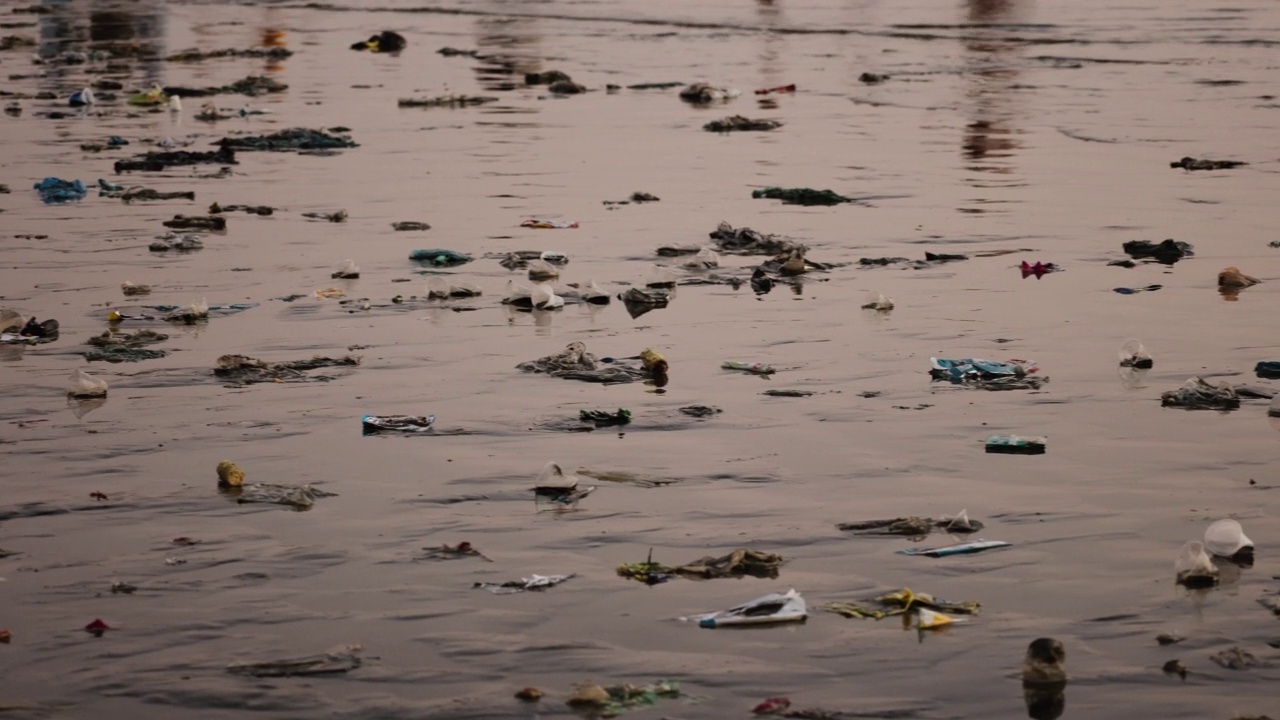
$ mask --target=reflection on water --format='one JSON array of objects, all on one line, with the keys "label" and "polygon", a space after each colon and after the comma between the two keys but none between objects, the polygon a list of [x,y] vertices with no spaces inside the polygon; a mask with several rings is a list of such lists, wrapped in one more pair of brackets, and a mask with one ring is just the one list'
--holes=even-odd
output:
[{"label": "reflection on water", "polygon": [[[46,3],[42,5],[50,11],[39,16],[39,43],[37,54],[48,61],[65,53],[103,51],[109,53],[114,58],[151,58],[138,61],[142,84],[161,83],[161,64],[158,58],[163,56],[166,30],[167,8],[160,0],[139,0],[135,2]],[[61,72],[50,72],[49,77],[55,81]]]},{"label": "reflection on water", "polygon": [[543,71],[541,47],[543,38],[539,27],[543,21],[530,17],[511,18],[483,16],[477,18],[475,24],[476,42],[479,50],[480,62],[474,69],[481,87],[490,91],[511,91],[524,86],[524,77],[526,73]]},{"label": "reflection on water", "polygon": [[[968,171],[987,175],[969,181],[974,188],[1009,187],[1021,184],[1011,179],[994,182],[990,175],[1010,175],[1014,170],[1011,159],[1022,146],[1018,130],[1013,125],[1017,113],[1012,104],[1012,96],[1019,72],[1015,64],[1022,58],[1020,44],[998,39],[1005,31],[1000,25],[1018,21],[1022,4],[1019,0],[966,0],[967,21],[972,27],[966,28],[965,57],[966,96],[969,101],[970,120],[963,131],[962,149]],[[983,213],[984,209],[962,208],[962,212]],[[976,203],[986,202],[977,198]]]}]

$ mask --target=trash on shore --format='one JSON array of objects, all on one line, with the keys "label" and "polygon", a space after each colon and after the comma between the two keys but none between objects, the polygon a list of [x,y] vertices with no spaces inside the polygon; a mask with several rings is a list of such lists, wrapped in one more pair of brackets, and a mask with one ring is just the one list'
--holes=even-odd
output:
[{"label": "trash on shore", "polygon": [[76,369],[71,372],[70,381],[67,393],[73,399],[89,399],[106,397],[108,392],[108,384],[103,380],[94,377],[80,369]]},{"label": "trash on shore", "polygon": [[332,131],[317,130],[304,128],[292,128],[261,136],[239,136],[222,138],[217,144],[224,150],[284,152],[341,149],[359,147],[350,138]]},{"label": "trash on shore", "polygon": [[1054,263],[1045,263],[1038,261],[1033,265],[1023,260],[1020,266],[1021,275],[1023,279],[1034,275],[1038,280],[1048,273],[1060,272],[1064,270],[1061,266]]},{"label": "trash on shore", "polygon": [[999,548],[1010,547],[1012,543],[1001,541],[980,540],[935,548],[908,548],[896,551],[900,554],[911,556],[920,556],[937,558],[977,553]]},{"label": "trash on shore", "polygon": [[860,309],[873,310],[879,312],[886,312],[891,311],[894,307],[893,301],[882,293],[874,292],[868,302],[862,305]]},{"label": "trash on shore", "polygon": [[614,412],[599,410],[580,410],[579,417],[582,422],[591,424],[598,428],[623,425],[629,424],[631,420],[631,411],[621,408]]},{"label": "trash on shore", "polygon": [[38,192],[42,202],[46,204],[58,204],[82,200],[87,194],[87,189],[80,180],[69,181],[54,177],[47,177],[32,186]]},{"label": "trash on shore", "polygon": [[595,280],[590,280],[585,288],[579,289],[579,297],[586,303],[597,305],[603,305],[611,303],[611,296],[599,287]]},{"label": "trash on shore", "polygon": [[639,191],[635,191],[626,200],[618,201],[601,201],[604,205],[608,207],[632,204],[641,204],[660,201],[660,198],[650,193]]},{"label": "trash on shore", "polygon": [[721,133],[745,131],[769,131],[780,127],[784,124],[780,121],[769,119],[751,119],[741,115],[735,115],[703,124],[703,130]]},{"label": "trash on shore", "polygon": [[216,470],[218,481],[218,486],[225,488],[241,487],[244,483],[245,475],[241,469],[233,462],[228,460],[223,460],[218,463]]},{"label": "trash on shore", "polygon": [[1153,284],[1147,286],[1135,288],[1123,287],[1114,288],[1113,291],[1119,294],[1126,295],[1132,295],[1142,292],[1157,291],[1163,288],[1163,285],[1157,284]]},{"label": "trash on shore", "polygon": [[423,560],[452,560],[470,557],[477,557],[489,562],[493,562],[493,560],[484,555],[469,542],[463,541],[454,546],[446,544],[437,547],[423,548],[426,554],[414,559]]},{"label": "trash on shore", "polygon": [[394,230],[398,232],[417,231],[423,231],[428,230],[432,227],[425,222],[413,221],[399,221],[391,223]]},{"label": "trash on shore", "polygon": [[[669,680],[661,680],[649,685],[635,685],[627,683],[605,687],[592,683],[586,683],[576,686],[566,704],[582,712],[590,711],[604,718],[614,717],[627,710],[654,705],[661,699],[675,699],[684,697],[677,682]],[[542,693],[534,689],[539,698]]]},{"label": "trash on shore", "polygon": [[193,48],[170,54],[164,58],[166,62],[200,62],[208,59],[227,58],[255,58],[276,61],[287,59],[293,55],[293,51],[283,47],[254,47],[246,49],[226,49],[210,51],[203,51]]},{"label": "trash on shore", "polygon": [[105,622],[99,618],[92,621],[85,626],[84,630],[95,637],[102,637],[107,630],[113,629]]},{"label": "trash on shore", "polygon": [[1262,282],[1258,279],[1241,273],[1237,267],[1227,267],[1218,274],[1217,278],[1219,289],[1225,291],[1242,289]]},{"label": "trash on shore", "polygon": [[0,644],[11,644],[12,638],[12,634],[10,630],[6,629],[0,629]]},{"label": "trash on shore", "polygon": [[428,433],[434,430],[435,416],[386,415],[382,416],[368,415],[363,415],[361,419],[363,434],[368,435],[382,432],[415,433]]},{"label": "trash on shore", "polygon": [[772,397],[802,398],[811,396],[816,393],[809,391],[790,389],[769,389],[760,394]]},{"label": "trash on shore", "polygon": [[1149,352],[1139,339],[1131,339],[1123,344],[1119,351],[1119,366],[1140,369],[1149,369],[1153,367],[1153,360]]},{"label": "trash on shore", "polygon": [[1164,392],[1161,396],[1161,406],[1166,407],[1179,407],[1191,410],[1207,409],[1214,410],[1234,410],[1240,408],[1240,397],[1234,388],[1226,384],[1213,385],[1198,376],[1188,379],[1181,388]]},{"label": "trash on shore", "polygon": [[483,589],[495,594],[512,594],[530,591],[542,591],[560,584],[576,576],[576,574],[554,575],[547,576],[532,574],[529,578],[498,583],[490,582],[475,582],[472,587]]},{"label": "trash on shore", "polygon": [[750,577],[771,579],[776,578],[784,559],[776,554],[744,548],[740,548],[723,556],[707,556],[680,566],[668,566],[652,561],[652,549],[646,562],[619,565],[615,570],[619,576],[653,585],[677,577],[702,580]]},{"label": "trash on shore", "polygon": [[219,205],[216,201],[209,206],[208,214],[217,214],[241,211],[247,214],[262,216],[270,216],[274,214],[275,208],[268,206],[255,206],[240,204]]},{"label": "trash on shore", "polygon": [[697,622],[699,627],[710,629],[743,625],[777,624],[791,622],[804,622],[807,617],[806,602],[800,594],[791,588],[787,593],[772,593],[735,607],[721,611],[690,616],[681,619],[685,621]]},{"label": "trash on shore", "polygon": [[203,249],[204,245],[203,241],[199,235],[191,234],[186,234],[179,236],[173,233],[166,233],[164,236],[159,236],[148,245],[149,252],[164,252],[173,251],[186,252]]},{"label": "trash on shore", "polygon": [[836,526],[840,530],[862,536],[899,536],[915,538],[923,537],[935,530],[951,533],[972,533],[980,530],[985,526],[981,521],[971,520],[967,514],[967,510],[962,510],[953,517],[942,517],[937,519],[912,516],[888,519],[841,523]]},{"label": "trash on shore", "polygon": [[538,229],[575,229],[579,228],[579,223],[574,221],[548,220],[544,219],[531,218],[522,221],[519,226],[524,227]]},{"label": "trash on shore", "polygon": [[1044,383],[1048,382],[1048,378],[1033,376],[1040,370],[1033,362],[1025,360],[1012,360],[1005,362],[981,359],[953,359],[931,358],[930,374],[933,379],[949,381],[954,384],[965,385],[990,390],[1037,389]]},{"label": "trash on shore", "polygon": [[167,86],[131,96],[128,101],[134,105],[163,105],[173,97],[205,97],[223,94],[241,94],[253,97],[268,94],[285,92],[289,86],[264,75],[262,76],[249,76],[227,85],[202,87]]},{"label": "trash on shore", "polygon": [[782,696],[768,698],[753,707],[752,713],[758,715],[781,715],[791,707],[791,701],[788,697]]},{"label": "trash on shore", "polygon": [[194,300],[186,306],[172,310],[162,318],[166,321],[190,325],[208,321],[210,308],[206,300],[202,298],[198,300]]},{"label": "trash on shore", "polygon": [[472,256],[452,250],[444,249],[418,249],[411,252],[409,256],[410,260],[434,267],[441,268],[447,268],[459,266],[473,261]]},{"label": "trash on shore", "polygon": [[1211,170],[1231,169],[1247,165],[1248,163],[1240,161],[1199,159],[1194,158],[1187,156],[1170,163],[1171,168],[1180,168],[1188,171]]},{"label": "trash on shore", "polygon": [[350,355],[339,358],[317,356],[307,360],[276,362],[267,362],[242,355],[228,354],[218,358],[214,371],[215,376],[229,380],[235,388],[257,383],[282,383],[293,382],[326,381],[334,378],[322,375],[308,376],[305,371],[329,367],[352,367],[360,364],[360,357]]},{"label": "trash on shore", "polygon": [[980,612],[980,603],[971,601],[955,602],[941,600],[928,593],[916,593],[905,587],[903,590],[879,596],[866,602],[832,602],[821,606],[821,610],[834,613],[850,619],[882,619],[886,617],[904,615],[922,608],[934,611],[970,615],[974,615]]},{"label": "trash on shore", "polygon": [[654,373],[642,367],[616,360],[611,361],[599,360],[585,349],[585,345],[580,342],[571,343],[561,352],[517,365],[516,368],[526,373],[543,373],[556,377],[590,382],[611,383],[622,383],[638,381],[650,377]]},{"label": "trash on shore", "polygon": [[1181,552],[1175,563],[1175,570],[1176,582],[1189,588],[1198,588],[1211,587],[1218,584],[1219,578],[1219,570],[1213,564],[1202,543],[1198,541],[1189,541],[1183,545]]},{"label": "trash on shore", "polygon": [[1254,542],[1246,536],[1241,525],[1237,520],[1227,518],[1218,520],[1211,524],[1205,531],[1203,545],[1206,551],[1213,556],[1231,559],[1246,556],[1251,559],[1254,552]]},{"label": "trash on shore", "polygon": [[248,676],[258,678],[305,677],[344,674],[361,666],[362,661],[359,655],[363,648],[357,644],[338,646],[321,654],[263,662],[235,662],[228,665],[225,671],[231,674]]},{"label": "trash on shore", "polygon": [[133,158],[117,160],[112,167],[117,174],[131,171],[160,172],[170,167],[203,164],[238,165],[234,151],[228,148],[220,148],[215,151],[169,151],[149,152]]},{"label": "trash on shore", "polygon": [[1257,377],[1267,379],[1280,379],[1280,361],[1260,361],[1255,365],[1254,370]]},{"label": "trash on shore", "polygon": [[1237,646],[1210,655],[1210,660],[1226,669],[1239,670],[1261,667],[1271,667],[1270,663],[1261,659]]},{"label": "trash on shore", "polygon": [[532,281],[538,282],[559,279],[560,275],[559,269],[554,265],[542,259],[534,259],[527,262],[527,276]]},{"label": "trash on shore", "polygon": [[[902,257],[881,257],[873,258],[865,257],[859,259],[859,265],[863,267],[884,267],[903,264],[912,269],[927,269],[943,263],[968,260],[969,256],[963,254],[926,252],[924,260],[913,260]],[[995,256],[978,253],[977,257]]]},{"label": "trash on shore", "polygon": [[720,259],[717,253],[713,250],[709,248],[702,248],[694,257],[682,263],[681,266],[687,269],[694,270],[709,270],[719,267]]},{"label": "trash on shore", "polygon": [[218,231],[225,231],[227,223],[226,218],[219,216],[187,216],[179,214],[170,219],[163,222],[164,226],[177,230]]},{"label": "trash on shore", "polygon": [[722,369],[737,370],[752,374],[768,376],[777,372],[773,366],[766,363],[757,362],[733,361],[724,361],[721,366]]},{"label": "trash on shore", "polygon": [[349,49],[362,51],[366,50],[376,53],[395,53],[403,50],[407,45],[406,39],[401,35],[392,31],[383,31],[373,35],[367,40],[357,42],[351,45]]},{"label": "trash on shore", "polygon": [[634,319],[656,309],[667,308],[672,294],[670,290],[658,288],[648,288],[644,289],[632,287],[618,295],[618,299],[622,301],[630,316]]},{"label": "trash on shore", "polygon": [[561,510],[575,507],[577,502],[595,490],[594,486],[579,488],[579,478],[575,475],[565,473],[557,462],[548,462],[540,472],[535,480],[533,489],[535,497],[535,503],[540,509]]},{"label": "trash on shore", "polygon": [[985,441],[985,452],[990,453],[1033,455],[1045,454],[1046,450],[1047,438],[1042,436],[992,435]]},{"label": "trash on shore", "polygon": [[479,286],[466,282],[452,283],[439,275],[429,278],[427,285],[427,298],[437,300],[478,297],[484,292]]},{"label": "trash on shore", "polygon": [[[801,246],[794,241],[779,235],[762,233],[747,227],[735,228],[726,222],[721,222],[715,231],[710,232],[710,238],[715,241],[716,249],[720,252],[730,254],[755,255],[776,255],[790,252]],[[658,255],[665,254],[660,247]],[[691,252],[699,252],[696,246]]]},{"label": "trash on shore", "polygon": [[1171,265],[1180,260],[1194,255],[1193,246],[1185,242],[1176,241],[1172,239],[1167,239],[1159,243],[1146,240],[1125,241],[1122,246],[1123,251],[1134,259],[1151,259],[1163,264]]},{"label": "trash on shore", "polygon": [[1156,636],[1156,640],[1159,645],[1165,646],[1179,643],[1186,639],[1183,635],[1175,632],[1162,632]]},{"label": "trash on shore", "polygon": [[853,199],[840,195],[829,189],[819,190],[808,188],[792,188],[768,187],[762,189],[752,190],[752,197],[758,199],[777,199],[786,204],[809,206],[829,206],[857,202]]},{"label": "trash on shore", "polygon": [[521,689],[514,694],[514,697],[526,702],[536,702],[540,700],[544,697],[544,693],[536,687],[529,686]]},{"label": "trash on shore", "polygon": [[310,485],[289,485],[269,483],[256,483],[248,485],[220,485],[221,492],[234,499],[240,504],[258,503],[283,505],[298,511],[309,510],[317,499],[336,496],[336,494],[314,488]]},{"label": "trash on shore", "polygon": [[1026,652],[1022,672],[1022,681],[1024,686],[1059,686],[1065,683],[1067,679],[1063,665],[1065,661],[1065,649],[1061,642],[1052,638],[1038,638],[1030,643]]},{"label": "trash on shore", "polygon": [[0,344],[23,344],[27,345],[46,344],[56,341],[60,336],[60,323],[55,319],[50,319],[40,322],[34,317],[29,318],[23,323],[22,316],[11,310],[0,311]]},{"label": "trash on shore", "polygon": [[331,274],[331,278],[336,279],[358,279],[360,276],[360,268],[350,259],[346,259],[337,265],[336,269]]},{"label": "trash on shore", "polygon": [[473,96],[462,94],[450,94],[428,98],[400,98],[397,102],[398,107],[405,108],[430,108],[441,107],[458,108],[475,106],[497,102],[500,98],[489,96]]},{"label": "trash on shore", "polygon": [[797,87],[795,83],[786,85],[754,90],[754,94],[759,95],[766,95],[778,93],[793,93],[797,91]]},{"label": "trash on shore", "polygon": [[[125,203],[145,201],[159,201],[175,199],[189,200],[194,201],[196,196],[194,191],[158,191],[152,188],[140,187],[129,187],[117,196]],[[100,190],[100,195],[107,194]],[[101,188],[102,180],[98,180]]]},{"label": "trash on shore", "polygon": [[870,85],[880,84],[890,79],[890,75],[867,72],[862,72],[858,78],[859,82]]},{"label": "trash on shore", "polygon": [[713,406],[699,405],[692,405],[679,408],[679,412],[694,418],[707,418],[723,412],[722,409]]},{"label": "trash on shore", "polygon": [[96,350],[85,351],[82,355],[87,362],[103,361],[112,363],[133,362],[167,357],[169,352],[161,350],[152,350],[124,345],[108,345]]},{"label": "trash on shore", "polygon": [[732,88],[720,86],[714,86],[704,82],[697,82],[682,88],[677,95],[683,101],[695,104],[708,104],[714,102],[726,102],[740,96],[740,91]]}]

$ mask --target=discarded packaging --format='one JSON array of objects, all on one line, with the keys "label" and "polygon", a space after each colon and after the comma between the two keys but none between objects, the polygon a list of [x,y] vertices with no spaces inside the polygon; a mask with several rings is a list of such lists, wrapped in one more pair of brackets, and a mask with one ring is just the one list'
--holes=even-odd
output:
[{"label": "discarded packaging", "polygon": [[752,198],[779,199],[785,204],[803,205],[807,206],[818,205],[827,206],[855,202],[855,200],[838,194],[829,189],[817,190],[810,188],[791,188],[769,187],[752,191]]},{"label": "discarded packaging", "polygon": [[274,382],[278,383],[291,382],[326,381],[333,378],[326,376],[308,376],[305,371],[328,367],[352,367],[360,364],[360,357],[350,355],[339,358],[315,357],[308,360],[276,362],[268,362],[241,355],[225,355],[218,358],[214,371],[215,376],[228,379],[235,386],[243,386],[258,383]]},{"label": "discarded packaging", "polygon": [[908,548],[898,551],[899,554],[911,556],[923,556],[937,558],[957,555],[978,553],[983,551],[1011,546],[1011,543],[1002,541],[991,541],[979,539],[975,541],[937,548]]},{"label": "discarded packaging", "polygon": [[219,487],[229,488],[234,487],[240,487],[244,484],[245,475],[241,469],[232,461],[225,460],[219,462],[216,469]]},{"label": "discarded packaging", "polygon": [[887,312],[893,309],[894,305],[893,301],[882,293],[874,292],[867,303],[864,303],[860,309],[874,310],[880,312]]},{"label": "discarded packaging", "polygon": [[586,288],[581,289],[579,294],[582,300],[587,303],[599,305],[608,304],[611,300],[610,295],[601,289],[594,280],[590,280]]},{"label": "discarded packaging", "polygon": [[392,222],[393,230],[402,232],[407,231],[424,231],[430,229],[430,225],[424,222],[410,221],[401,221],[397,222]]},{"label": "discarded packaging", "polygon": [[1217,664],[1227,669],[1240,670],[1258,667],[1267,667],[1271,664],[1236,646],[1230,648],[1211,655],[1210,659]]},{"label": "discarded packaging", "polygon": [[965,618],[954,618],[928,609],[920,608],[916,614],[916,627],[920,630],[929,630],[942,628],[954,623],[965,622]]},{"label": "discarded packaging", "polygon": [[1149,369],[1153,367],[1153,360],[1150,354],[1142,343],[1135,339],[1131,339],[1121,346],[1119,353],[1119,363],[1121,367],[1130,367],[1138,369]]},{"label": "discarded packaging", "polygon": [[607,411],[597,410],[584,410],[580,410],[580,420],[585,423],[593,424],[596,428],[623,425],[629,424],[631,420],[631,411],[624,409],[618,409],[614,414]]},{"label": "discarded packaging", "polygon": [[988,453],[997,453],[1035,455],[1044,454],[1046,450],[1047,437],[1032,437],[1013,435],[992,435],[986,441],[984,450]]},{"label": "discarded packaging", "polygon": [[1180,407],[1190,410],[1200,409],[1227,410],[1239,409],[1240,399],[1235,389],[1225,384],[1213,385],[1198,376],[1190,379],[1179,389],[1164,392],[1161,396],[1161,405],[1165,407]]},{"label": "discarded packaging", "polygon": [[1241,554],[1253,555],[1254,543],[1245,535],[1242,527],[1239,522],[1233,519],[1221,519],[1211,524],[1205,531],[1203,544],[1207,552],[1215,556],[1226,558],[1233,558]]},{"label": "discarded packaging", "polygon": [[1023,280],[1033,275],[1039,280],[1046,274],[1062,271],[1064,268],[1056,264],[1039,262],[1032,264],[1022,260],[1020,267]]},{"label": "discarded packaging", "polygon": [[113,629],[107,623],[100,619],[96,619],[84,626],[84,630],[95,637],[101,637],[104,635],[105,631]]},{"label": "discarded packaging", "polygon": [[1159,243],[1145,240],[1130,241],[1123,243],[1122,248],[1124,252],[1134,259],[1152,259],[1159,263],[1171,265],[1184,258],[1194,255],[1192,246],[1185,242],[1176,241],[1172,239],[1167,239]]},{"label": "discarded packaging", "polygon": [[273,151],[278,152],[324,150],[332,150],[359,147],[348,137],[330,132],[303,128],[291,128],[263,136],[237,136],[224,138],[218,142],[221,148],[245,151]]},{"label": "discarded packaging", "polygon": [[79,369],[71,371],[70,384],[67,393],[71,398],[82,399],[102,398],[107,396],[108,384],[104,381],[90,375]]},{"label": "discarded packaging", "polygon": [[571,343],[561,352],[517,365],[517,369],[531,373],[544,373],[555,377],[601,383],[624,383],[647,379],[657,379],[657,373],[645,369],[642,365],[632,364],[617,360],[599,360],[592,354],[586,351],[585,345],[580,342]]},{"label": "discarded packaging", "polygon": [[1175,565],[1176,582],[1189,588],[1210,587],[1218,583],[1219,571],[1213,564],[1202,543],[1198,541],[1191,541],[1184,544]]},{"label": "discarded packaging", "polygon": [[1040,370],[1032,361],[1020,360],[1012,360],[1005,362],[980,359],[953,359],[931,358],[930,376],[936,379],[991,390],[1022,389],[1037,389],[1049,379],[1032,376]]},{"label": "discarded packaging", "polygon": [[1061,642],[1052,638],[1038,638],[1030,643],[1026,652],[1022,672],[1022,681],[1025,686],[1060,686],[1067,680],[1063,664],[1065,660],[1065,649]]},{"label": "discarded packaging", "polygon": [[521,227],[540,229],[578,229],[579,223],[575,221],[567,221],[536,219],[527,219],[520,223]]},{"label": "discarded packaging", "polygon": [[204,244],[200,236],[192,234],[178,236],[171,233],[160,237],[149,244],[149,250],[153,252],[182,251],[190,251],[202,249]]},{"label": "discarded packaging", "polygon": [[984,526],[983,522],[969,519],[966,510],[962,510],[954,517],[942,517],[937,519],[916,517],[914,516],[881,520],[862,521],[838,524],[837,529],[863,536],[889,536],[922,537],[936,530],[951,533],[961,533],[965,534],[980,531]]},{"label": "discarded packaging", "polygon": [[666,308],[672,296],[671,291],[665,289],[653,288],[644,289],[633,287],[619,294],[618,298],[623,302],[631,317],[635,319],[652,310]]},{"label": "discarded packaging", "polygon": [[780,696],[768,698],[755,706],[752,710],[752,714],[763,715],[780,715],[790,708],[792,702],[786,697]]},{"label": "discarded packaging", "polygon": [[360,276],[360,269],[351,259],[347,259],[338,264],[330,278],[339,279],[358,279]]},{"label": "discarded packaging", "polygon": [[951,613],[971,615],[978,614],[980,610],[980,604],[976,602],[952,602],[939,599],[927,593],[915,593],[908,588],[874,598],[869,602],[874,604],[847,602],[835,602],[824,605],[820,609],[854,619],[882,619],[886,617],[902,615],[922,609]]},{"label": "discarded packaging", "polygon": [[[722,253],[753,255],[775,255],[790,252],[800,246],[795,242],[779,235],[761,233],[748,227],[734,228],[726,222],[721,222],[715,231],[710,233],[710,237],[716,244],[717,249]],[[697,253],[700,248],[694,245],[689,252]],[[659,254],[670,254],[659,249]]]},{"label": "discarded packaging", "polygon": [[1258,279],[1241,273],[1237,267],[1229,267],[1218,273],[1218,284],[1220,289],[1239,289],[1248,287],[1262,282]]},{"label": "discarded packaging", "polygon": [[378,416],[372,415],[363,415],[361,419],[364,434],[374,434],[382,432],[417,433],[433,432],[435,419],[435,415],[421,416],[395,415]]},{"label": "discarded packaging", "polygon": [[1274,361],[1261,361],[1256,364],[1254,369],[1255,373],[1259,378],[1270,379],[1280,379],[1280,362]]},{"label": "discarded packaging", "polygon": [[231,674],[262,678],[320,676],[342,674],[360,667],[362,663],[359,653],[363,650],[360,645],[353,644],[336,647],[321,654],[266,662],[236,662],[227,666],[226,671]]},{"label": "discarded packaging", "polygon": [[241,504],[258,503],[283,505],[298,511],[306,511],[312,507],[316,499],[335,496],[336,494],[320,490],[308,485],[289,485],[265,483],[257,483],[249,485],[222,487],[222,492]]},{"label": "discarded packaging", "polygon": [[307,218],[321,220],[334,223],[345,223],[349,216],[345,209],[341,209],[331,213],[319,212],[305,212],[301,215]]},{"label": "discarded packaging", "polygon": [[486,582],[476,582],[473,587],[487,590],[495,594],[511,594],[529,591],[541,591],[562,583],[576,576],[576,574],[558,575],[545,576],[534,574],[527,578],[522,578],[517,581],[508,581],[500,583]]},{"label": "discarded packaging", "polygon": [[719,101],[726,102],[741,95],[738,90],[726,87],[713,86],[707,83],[699,82],[680,89],[679,98],[687,102],[698,104],[706,104]]},{"label": "discarded packaging", "polygon": [[1180,168],[1189,171],[1231,169],[1246,165],[1247,163],[1240,161],[1227,161],[1203,159],[1198,159],[1190,157],[1184,157],[1179,160],[1170,163],[1170,168]]},{"label": "discarded packaging", "polygon": [[715,628],[745,625],[774,624],[793,622],[803,622],[807,617],[806,603],[799,593],[792,589],[785,593],[772,593],[727,610],[688,617],[682,619],[697,622],[701,628]]},{"label": "discarded packaging", "polygon": [[208,320],[210,308],[206,300],[202,298],[199,300],[194,300],[188,305],[184,307],[173,311],[164,316],[163,320],[190,325]]},{"label": "discarded packaging", "polygon": [[557,280],[560,276],[559,269],[547,261],[540,259],[534,259],[527,262],[527,270],[528,278],[533,281]]},{"label": "discarded packaging", "polygon": [[751,119],[741,115],[736,115],[709,122],[703,125],[704,130],[711,132],[725,133],[739,131],[767,131],[775,129],[784,125],[781,121],[769,119]]},{"label": "discarded packaging", "polygon": [[401,35],[392,31],[384,31],[371,36],[368,40],[355,43],[351,45],[351,50],[366,50],[376,53],[394,53],[402,51],[407,45],[406,39]]},{"label": "discarded packaging", "polygon": [[748,373],[762,375],[770,375],[776,373],[776,369],[769,364],[757,362],[754,363],[741,361],[726,361],[722,363],[721,368],[726,369],[743,371]]},{"label": "discarded packaging", "polygon": [[186,216],[178,214],[169,220],[163,222],[164,226],[177,230],[221,231],[226,229],[227,222],[225,217],[217,216]]},{"label": "discarded packaging", "polygon": [[422,263],[430,266],[443,268],[454,267],[471,262],[473,257],[456,251],[445,249],[419,249],[411,252],[409,256],[410,260]]},{"label": "discarded packaging", "polygon": [[425,554],[417,559],[430,560],[451,560],[469,557],[478,557],[489,562],[493,561],[474,548],[470,542],[463,541],[454,546],[446,544],[438,547],[424,548]]},{"label": "discarded packaging", "polygon": [[429,279],[427,285],[427,299],[445,300],[450,299],[476,297],[482,295],[482,290],[479,286],[466,282],[452,283],[443,277],[435,276]]},{"label": "discarded packaging", "polygon": [[47,177],[39,182],[35,183],[33,187],[39,194],[42,201],[46,204],[57,204],[82,200],[87,194],[87,190],[81,180],[68,181],[53,177]]}]

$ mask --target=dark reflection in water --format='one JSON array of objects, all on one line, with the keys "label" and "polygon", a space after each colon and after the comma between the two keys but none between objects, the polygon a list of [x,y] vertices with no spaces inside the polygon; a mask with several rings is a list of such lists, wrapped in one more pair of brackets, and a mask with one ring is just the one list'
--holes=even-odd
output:
[{"label": "dark reflection in water", "polygon": [[489,91],[511,91],[523,86],[525,74],[557,68],[543,68],[541,64],[541,47],[543,38],[539,27],[542,21],[536,18],[478,17],[475,24],[476,40],[480,58],[479,64],[474,68],[481,87]]},{"label": "dark reflection in water", "polygon": [[[1018,0],[966,0],[967,21],[972,27],[967,28],[965,44],[965,75],[969,82],[966,94],[969,101],[970,120],[964,130],[962,149],[968,171],[987,174],[1008,175],[1015,172],[1011,160],[1022,145],[1019,130],[1014,127],[1017,113],[1011,101],[1018,75],[1017,63],[1021,60],[1021,45],[998,39],[1003,30],[998,25],[1017,21],[1022,2]],[[973,187],[992,187],[992,178],[971,180]],[[1018,184],[1012,181],[998,183],[1003,186]],[[969,207],[966,212],[985,212]]]},{"label": "dark reflection in water", "polygon": [[[162,0],[138,0],[133,2],[102,1],[90,2],[44,3],[50,11],[39,16],[39,46],[36,54],[47,60],[71,52],[91,53],[98,51],[109,53],[115,63],[125,59],[136,59],[142,74],[141,83],[161,83],[161,65],[158,59],[164,55],[164,36],[166,32],[167,8]],[[50,76],[62,75],[55,71]]]},{"label": "dark reflection in water", "polygon": [[[783,42],[783,36],[775,32],[761,32],[762,42],[759,55],[761,87],[767,88],[785,84],[783,76],[787,70],[780,62],[780,46]],[[773,0],[757,0],[756,13],[761,27],[768,29],[784,24],[781,7]],[[758,105],[763,109],[774,109],[778,107],[777,99],[770,96],[762,96],[757,99]],[[743,88],[745,93],[751,90]]]}]

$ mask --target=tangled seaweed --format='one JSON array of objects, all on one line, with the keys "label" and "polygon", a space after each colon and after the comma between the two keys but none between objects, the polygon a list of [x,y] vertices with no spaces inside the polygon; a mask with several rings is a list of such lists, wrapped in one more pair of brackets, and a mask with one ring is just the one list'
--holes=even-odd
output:
[{"label": "tangled seaweed", "polygon": [[218,145],[224,150],[265,151],[283,152],[309,150],[327,150],[359,147],[357,143],[346,137],[319,130],[300,128],[293,128],[262,136],[227,137],[219,141]]},{"label": "tangled seaweed", "polygon": [[629,364],[618,361],[607,363],[599,360],[592,354],[586,351],[585,345],[579,341],[570,344],[561,352],[534,360],[521,363],[515,367],[525,373],[541,373],[560,378],[607,384],[636,382],[651,377],[651,373],[641,365]]}]

